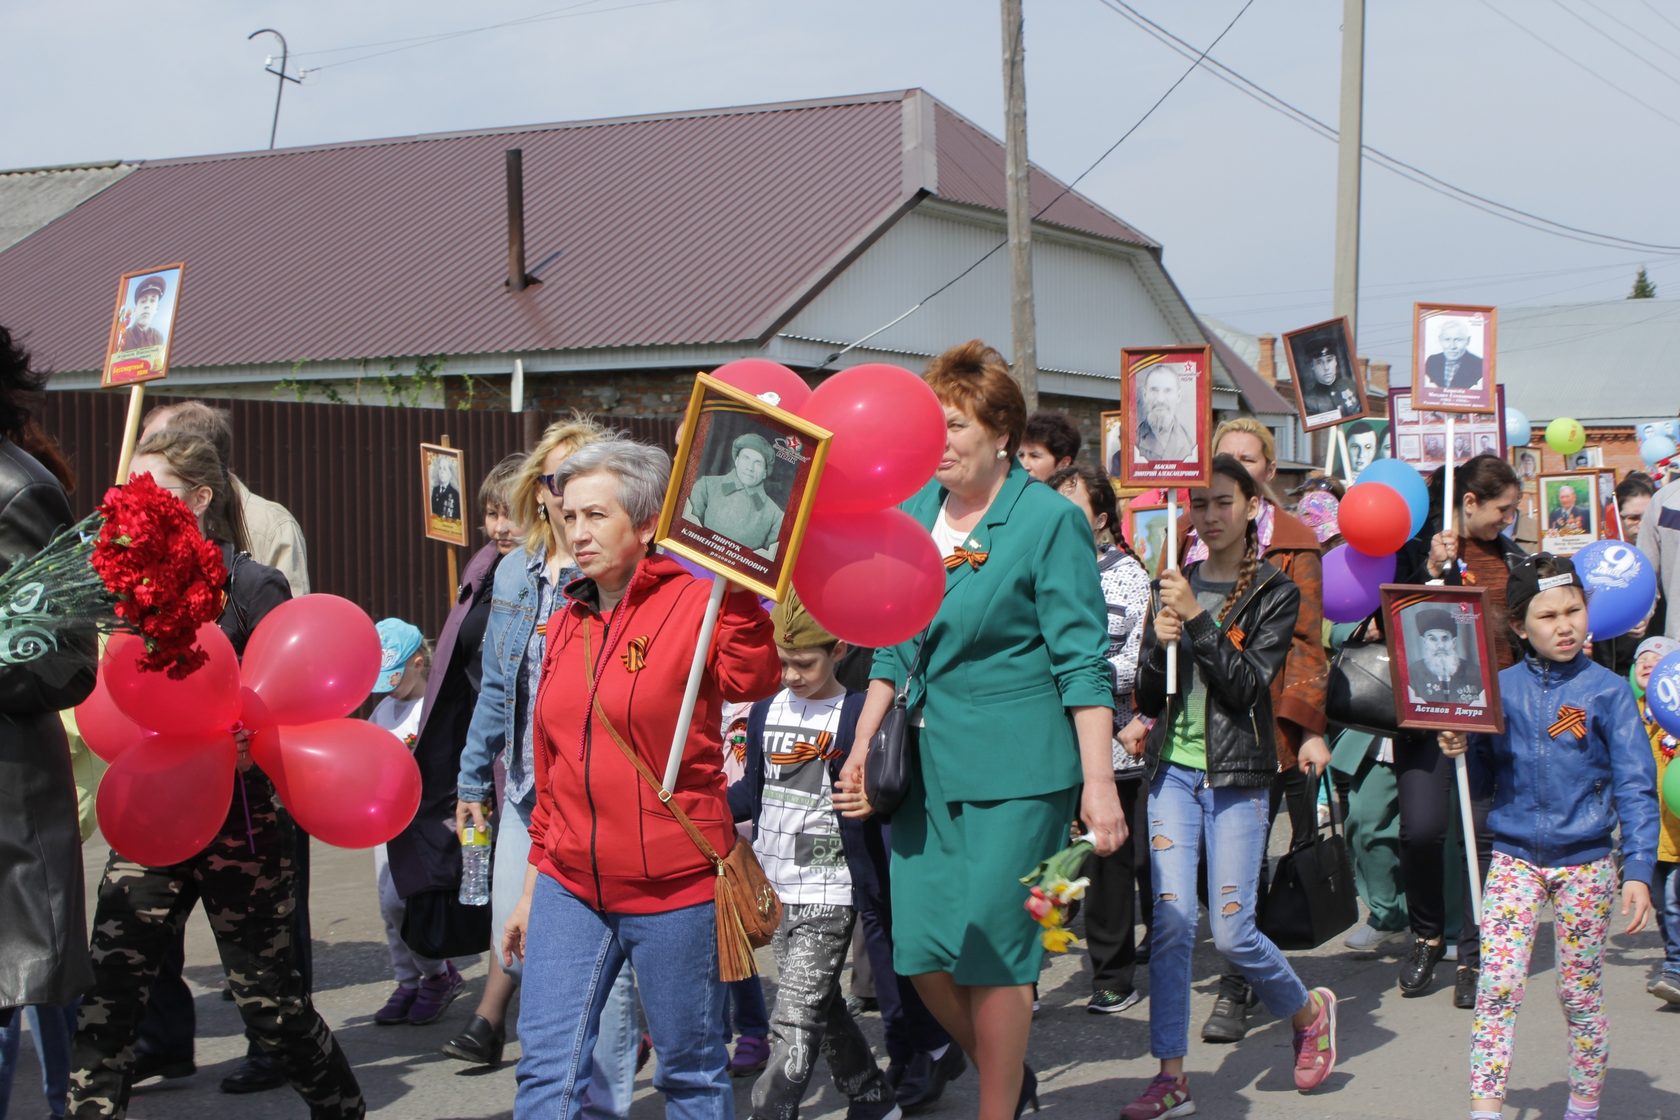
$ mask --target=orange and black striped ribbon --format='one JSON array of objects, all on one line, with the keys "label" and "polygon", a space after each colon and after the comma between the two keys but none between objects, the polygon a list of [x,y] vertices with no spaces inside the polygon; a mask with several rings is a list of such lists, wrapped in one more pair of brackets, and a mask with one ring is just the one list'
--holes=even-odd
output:
[{"label": "orange and black striped ribbon", "polygon": [[1586,739],[1586,712],[1579,707],[1564,705],[1558,709],[1558,718],[1548,729],[1549,735],[1555,739],[1565,732],[1569,732],[1582,739]]},{"label": "orange and black striped ribbon", "polygon": [[943,560],[947,571],[954,570],[964,563],[968,563],[972,569],[978,569],[988,558],[989,553],[984,551],[971,551],[959,545],[952,553]]},{"label": "orange and black striped ribbon", "polygon": [[632,673],[640,671],[646,665],[646,650],[649,640],[647,636],[634,637],[628,641],[626,651],[621,654],[621,659],[625,665],[627,670]]},{"label": "orange and black striped ribbon", "polygon": [[797,765],[816,760],[829,760],[839,757],[840,752],[835,746],[835,737],[833,732],[825,731],[818,732],[815,743],[800,741],[795,743],[790,750],[770,753],[769,760],[774,766]]}]

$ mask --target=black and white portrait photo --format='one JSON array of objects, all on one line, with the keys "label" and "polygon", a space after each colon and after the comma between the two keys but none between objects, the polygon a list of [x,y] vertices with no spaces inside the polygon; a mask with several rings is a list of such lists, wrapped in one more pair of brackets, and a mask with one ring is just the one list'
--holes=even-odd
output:
[{"label": "black and white portrait photo", "polygon": [[1494,355],[1496,312],[1494,307],[1416,304],[1414,311],[1414,351],[1413,396],[1416,408],[1458,412],[1489,413],[1495,411],[1495,360]]},{"label": "black and white portrait photo", "polygon": [[427,538],[463,546],[468,543],[467,523],[463,513],[462,479],[463,475],[463,453],[461,449],[423,442],[420,446],[421,476],[424,496],[423,513],[424,534]]},{"label": "black and white portrait photo", "polygon": [[1487,632],[1486,588],[1463,586],[1421,586],[1386,584],[1381,587],[1382,611],[1391,662],[1399,727],[1473,731],[1497,731],[1503,727],[1497,675],[1493,667]]},{"label": "black and white portrait photo", "polygon": [[1355,360],[1345,317],[1285,333],[1285,353],[1290,367],[1303,429],[1309,431],[1362,417],[1369,413],[1364,391]]},{"label": "black and white portrait photo", "polygon": [[1126,486],[1197,485],[1205,481],[1208,473],[1210,425],[1210,348],[1205,346],[1122,351],[1122,394],[1126,453],[1121,454],[1122,480]]}]

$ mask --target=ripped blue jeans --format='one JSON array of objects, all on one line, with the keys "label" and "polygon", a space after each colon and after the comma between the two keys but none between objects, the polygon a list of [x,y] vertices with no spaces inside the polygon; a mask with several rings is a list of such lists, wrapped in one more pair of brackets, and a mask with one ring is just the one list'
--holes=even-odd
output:
[{"label": "ripped blue jeans", "polygon": [[1200,907],[1197,895],[1197,871],[1204,839],[1207,853],[1210,922],[1217,951],[1249,982],[1266,1008],[1279,1018],[1291,1015],[1305,1006],[1309,994],[1278,948],[1257,929],[1255,915],[1258,878],[1268,825],[1268,790],[1206,787],[1204,772],[1163,761],[1151,783],[1147,814],[1149,848],[1155,896],[1150,973],[1150,1035],[1152,1056],[1161,1059],[1185,1057],[1188,1049],[1192,954]]}]

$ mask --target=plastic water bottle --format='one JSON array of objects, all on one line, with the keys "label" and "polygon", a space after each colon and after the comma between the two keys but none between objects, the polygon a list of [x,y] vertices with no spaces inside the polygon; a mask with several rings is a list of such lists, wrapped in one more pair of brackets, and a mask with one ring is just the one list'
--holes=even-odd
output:
[{"label": "plastic water bottle", "polygon": [[478,828],[470,824],[462,828],[460,835],[462,847],[462,875],[458,898],[461,905],[476,906],[488,905],[490,901],[491,834],[488,828]]}]

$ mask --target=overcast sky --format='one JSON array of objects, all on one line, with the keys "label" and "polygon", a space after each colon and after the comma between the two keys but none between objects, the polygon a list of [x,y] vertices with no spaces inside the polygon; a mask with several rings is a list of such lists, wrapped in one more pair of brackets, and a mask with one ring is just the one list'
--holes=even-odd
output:
[{"label": "overcast sky", "polygon": [[[996,0],[403,0],[153,0],[149,3],[15,1],[0,7],[0,166],[17,167],[232,151],[266,146],[276,81],[261,68],[277,42],[246,35],[268,25],[285,32],[305,82],[287,86],[279,126],[279,146],[921,87],[1001,137],[1000,31]],[[1455,185],[1573,227],[1680,248],[1680,5],[1664,0],[1393,0],[1371,4],[1367,19],[1365,142]],[[1166,265],[1197,310],[1256,332],[1280,332],[1330,317],[1336,147],[1198,71],[1080,185],[1082,192],[1164,244]],[[1680,250],[1605,248],[1533,232],[1440,197],[1366,163],[1359,351],[1403,364],[1414,299],[1526,306],[1622,298],[1644,261],[1664,298],[1680,296]],[[1080,173],[1137,120],[1189,65],[1099,0],[1026,0],[1030,150],[1033,160],[1065,181]],[[1212,56],[1322,120],[1338,121],[1341,0],[1254,0]],[[1242,9],[1243,0],[1129,0],[1137,10],[1203,47]],[[393,41],[515,20],[528,22],[404,49]]]}]

